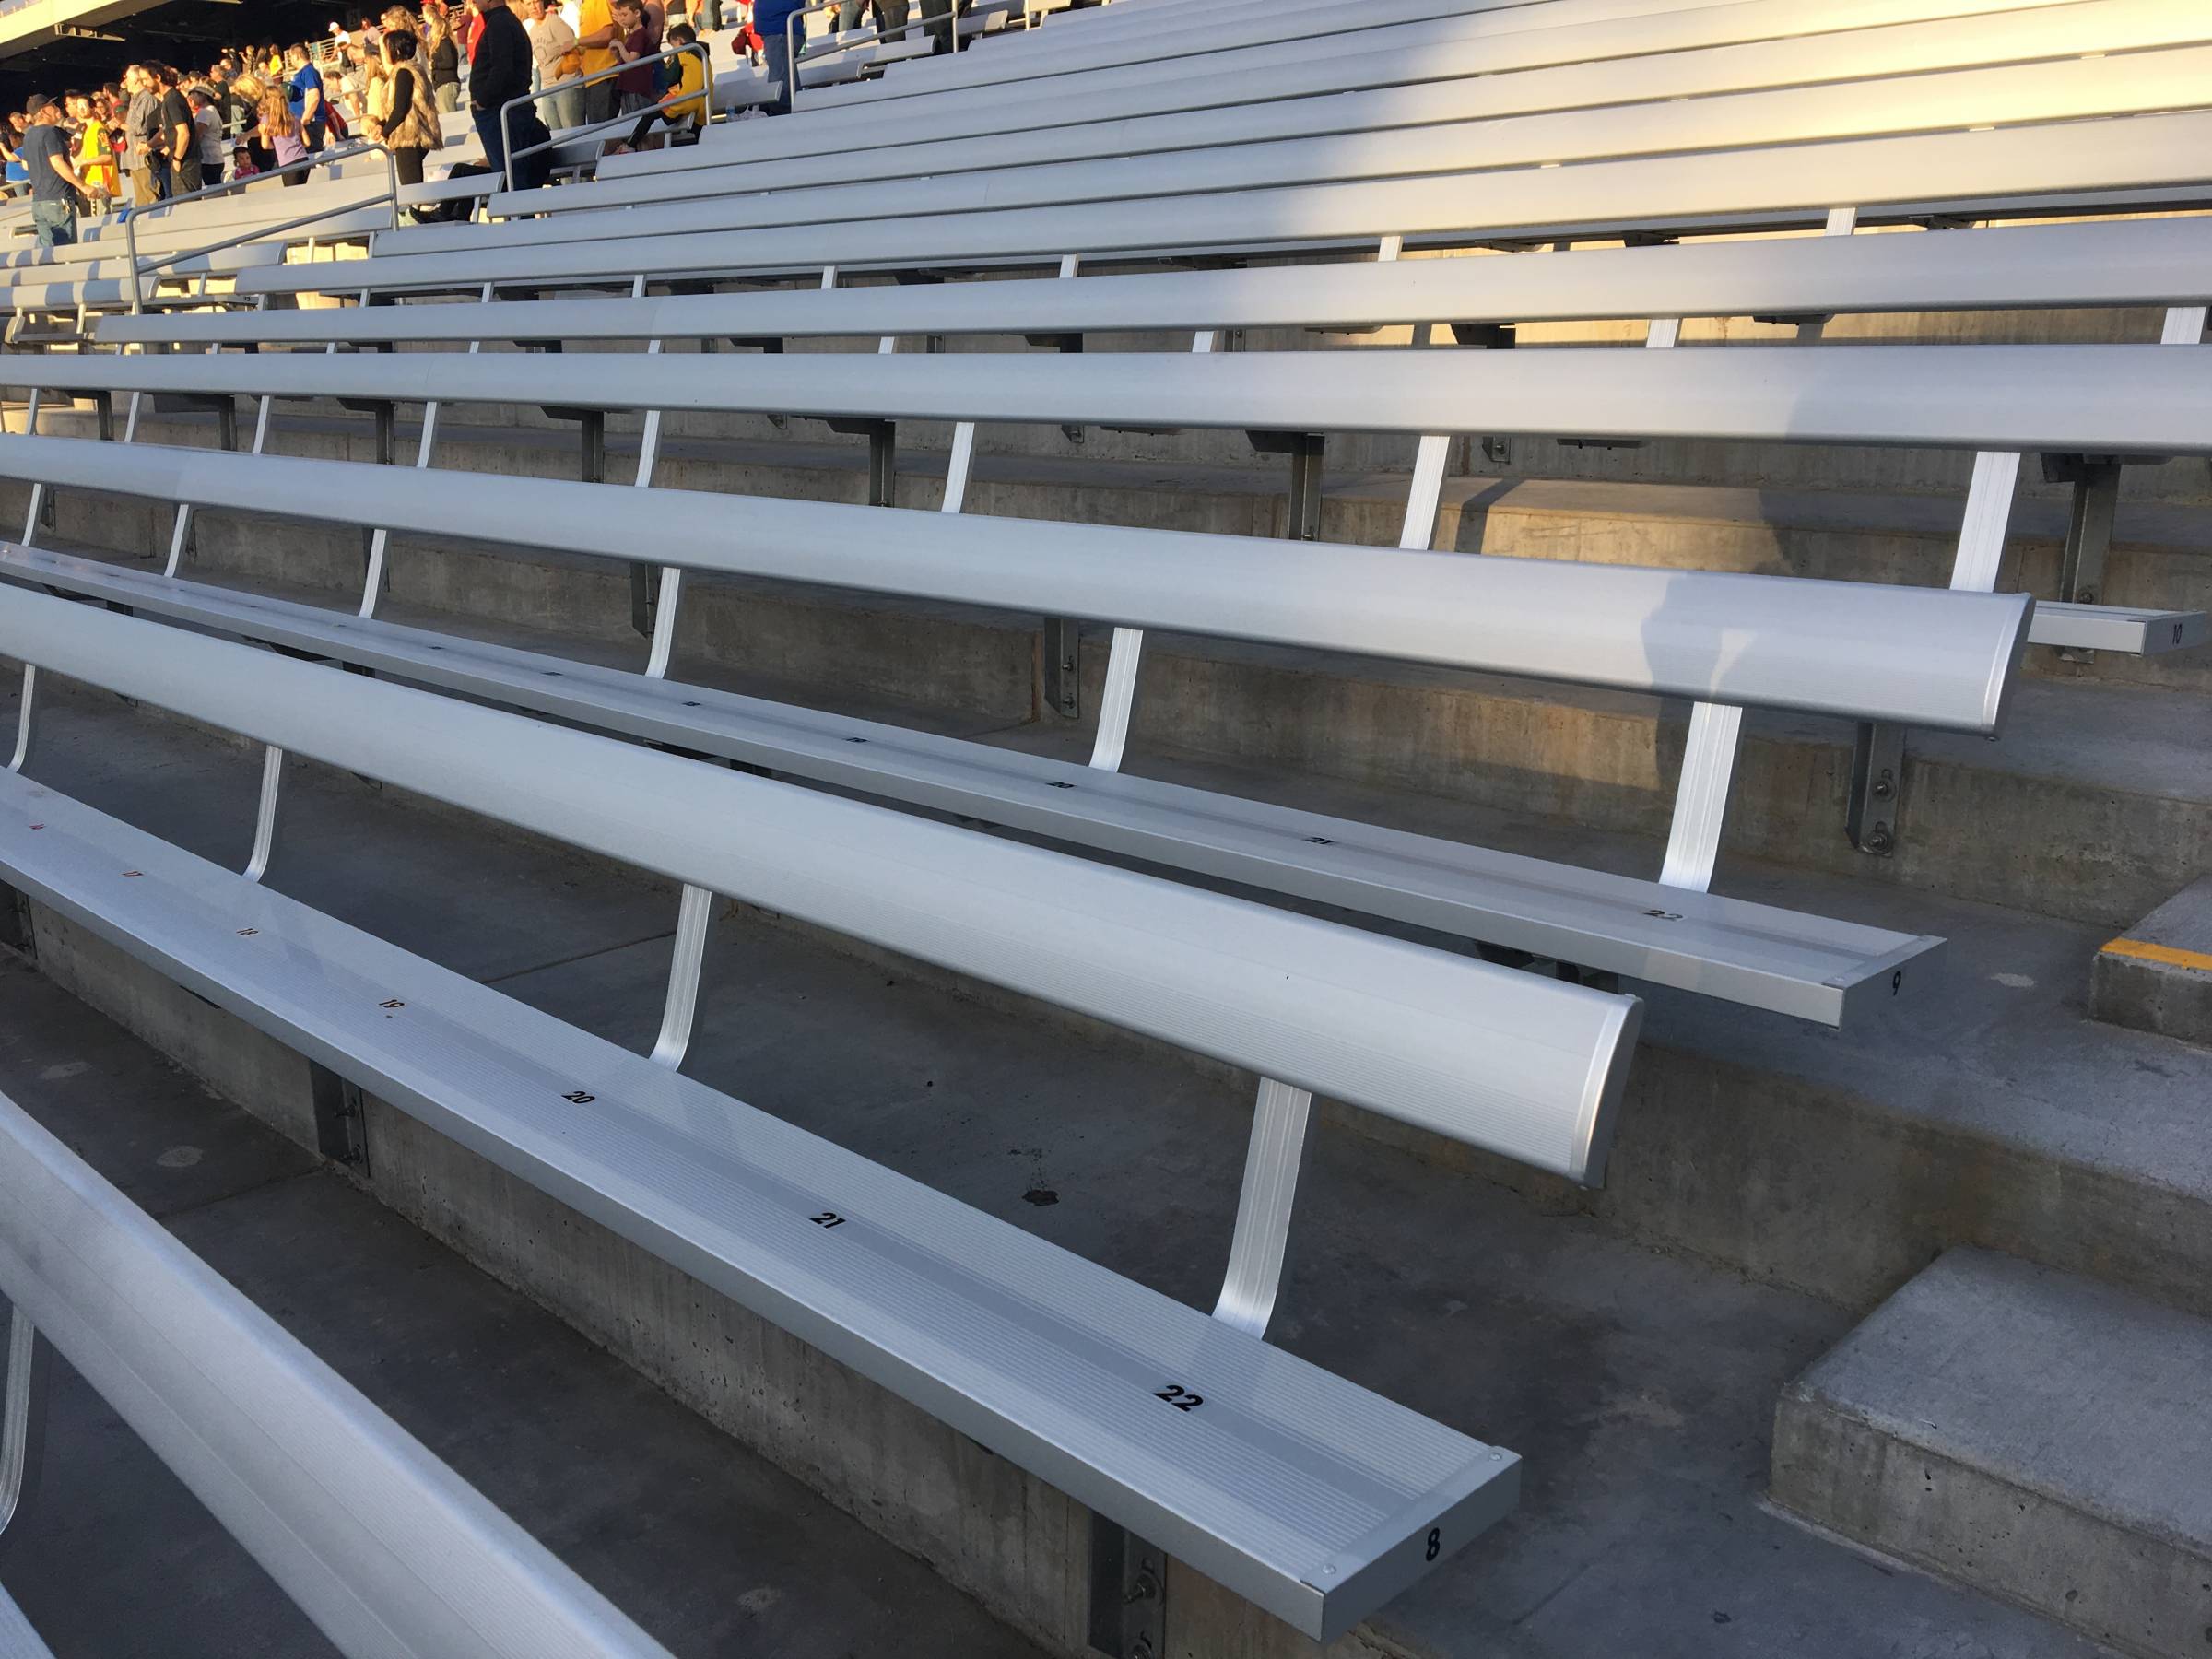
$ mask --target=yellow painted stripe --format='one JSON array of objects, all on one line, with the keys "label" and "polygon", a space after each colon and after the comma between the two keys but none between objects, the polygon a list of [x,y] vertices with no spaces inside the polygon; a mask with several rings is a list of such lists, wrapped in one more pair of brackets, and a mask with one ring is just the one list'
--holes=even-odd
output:
[{"label": "yellow painted stripe", "polygon": [[2119,938],[2107,943],[2102,948],[2102,953],[2128,957],[2166,965],[2212,972],[2212,953],[2194,951],[2146,942]]}]

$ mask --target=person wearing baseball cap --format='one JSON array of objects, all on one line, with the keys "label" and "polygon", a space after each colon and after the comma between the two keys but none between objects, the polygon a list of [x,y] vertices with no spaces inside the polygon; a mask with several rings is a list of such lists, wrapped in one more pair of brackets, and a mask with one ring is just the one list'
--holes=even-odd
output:
[{"label": "person wearing baseball cap", "polygon": [[46,249],[76,241],[77,200],[87,190],[83,180],[69,161],[67,139],[58,124],[62,108],[51,98],[40,93],[29,99],[24,109],[28,125],[19,149],[28,171],[32,202],[31,216],[39,247]]}]

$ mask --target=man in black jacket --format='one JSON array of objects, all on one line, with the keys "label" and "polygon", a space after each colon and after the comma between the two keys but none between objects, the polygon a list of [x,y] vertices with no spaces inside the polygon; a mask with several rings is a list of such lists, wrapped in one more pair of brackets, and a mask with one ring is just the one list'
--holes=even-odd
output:
[{"label": "man in black jacket", "polygon": [[[470,0],[484,24],[473,53],[468,88],[472,114],[488,164],[494,172],[505,170],[507,139],[511,135],[518,152],[549,141],[549,135],[528,97],[532,90],[533,56],[528,33],[504,0]],[[518,189],[542,186],[551,164],[550,151],[539,150],[518,160],[513,169],[513,183]],[[500,116],[502,107],[518,97],[526,100],[509,114],[504,133]]]}]

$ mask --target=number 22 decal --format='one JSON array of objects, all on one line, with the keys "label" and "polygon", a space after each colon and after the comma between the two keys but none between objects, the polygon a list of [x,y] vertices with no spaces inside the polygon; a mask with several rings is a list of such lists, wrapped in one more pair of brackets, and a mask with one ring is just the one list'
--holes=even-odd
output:
[{"label": "number 22 decal", "polygon": [[1155,1397],[1164,1401],[1185,1412],[1192,1411],[1204,1404],[1204,1396],[1187,1390],[1179,1385],[1171,1384],[1160,1390],[1155,1391]]}]

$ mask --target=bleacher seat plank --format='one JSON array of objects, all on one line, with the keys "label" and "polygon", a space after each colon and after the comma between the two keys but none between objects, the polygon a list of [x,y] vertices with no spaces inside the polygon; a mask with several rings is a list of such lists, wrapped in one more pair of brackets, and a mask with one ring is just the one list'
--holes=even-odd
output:
[{"label": "bleacher seat plank", "polygon": [[571,342],[713,338],[1053,334],[1426,324],[1441,321],[1524,323],[1653,316],[1684,317],[2185,304],[2212,299],[2212,218],[1999,228],[1980,230],[1576,250],[1560,253],[1088,276],[1074,284],[1056,278],[618,298],[571,299],[105,317],[95,327],[100,344],[359,344],[559,339]]},{"label": "bleacher seat plank", "polygon": [[1869,1016],[1936,968],[1940,941],[1269,805],[800,707],[175,579],[71,555],[0,543],[0,574],[604,729],[1089,847],[1832,1025]]},{"label": "bleacher seat plank", "polygon": [[[20,777],[0,772],[0,872],[40,902],[1045,1479],[1320,1641],[1333,1638],[1498,1520],[1517,1497],[1518,1460],[929,1188]],[[1172,1387],[1203,1402],[1183,1411],[1162,1397]]]},{"label": "bleacher seat plank", "polygon": [[[1556,240],[1581,226],[1591,234],[1626,223],[1725,223],[1732,228],[1821,224],[1835,205],[1856,205],[1864,223],[1879,219],[1884,204],[1969,203],[1979,216],[2001,213],[2011,197],[2022,213],[2064,194],[2152,189],[2171,206],[2211,200],[2212,114],[2194,112],[1967,132],[1860,138],[1750,150],[1161,198],[1111,208],[1089,203],[857,221],[343,260],[242,272],[238,284],[244,293],[472,291],[488,283],[540,287],[636,277],[929,266],[967,261],[1056,263],[1062,254],[1156,256],[1184,253],[1361,246],[1401,235],[1409,245],[1466,244],[1526,233]],[[627,211],[643,231],[652,209]]]},{"label": "bleacher seat plank", "polygon": [[[390,255],[520,246],[592,237],[708,233],[795,224],[903,218],[924,210],[953,214],[1274,189],[1307,184],[1549,169],[1555,177],[1575,165],[1655,155],[1681,158],[1759,148],[1735,161],[1747,171],[1800,146],[1931,128],[1940,109],[1942,129],[2112,116],[2204,105],[2212,78],[2212,47],[2192,46],[2105,57],[1960,70],[1496,119],[1432,120],[1401,129],[1368,112],[1346,118],[1349,131],[1319,115],[1310,121],[1321,135],[1218,140],[1201,135],[1207,122],[1171,119],[1084,158],[933,172],[927,178],[828,182],[798,169],[789,189],[771,169],[678,175],[653,206],[590,213],[559,211],[563,193],[540,197],[543,218],[401,229],[379,240],[379,252]],[[1350,95],[1333,102],[1393,105],[1418,95]],[[1173,155],[1154,164],[1131,164],[1153,147]]]}]

